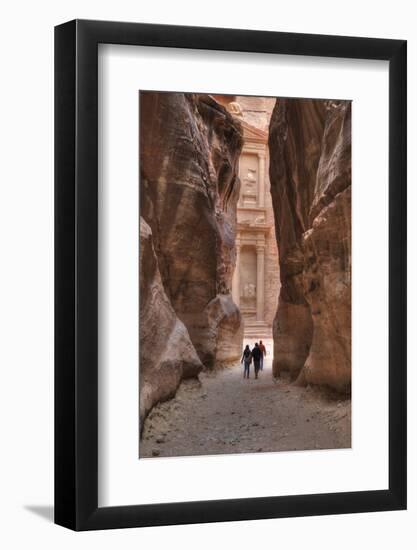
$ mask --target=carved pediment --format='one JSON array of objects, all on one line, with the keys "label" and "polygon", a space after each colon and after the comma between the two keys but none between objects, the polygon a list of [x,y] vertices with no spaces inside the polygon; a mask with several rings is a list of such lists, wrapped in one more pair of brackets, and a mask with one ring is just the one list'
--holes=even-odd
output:
[{"label": "carved pediment", "polygon": [[247,142],[256,142],[267,143],[268,139],[268,132],[267,132],[255,127],[244,121],[241,122],[243,128],[244,136],[244,140]]}]

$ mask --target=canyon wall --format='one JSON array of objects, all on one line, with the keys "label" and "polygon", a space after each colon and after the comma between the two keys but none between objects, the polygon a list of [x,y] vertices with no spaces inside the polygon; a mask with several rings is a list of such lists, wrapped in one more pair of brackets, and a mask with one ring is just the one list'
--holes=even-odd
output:
[{"label": "canyon wall", "polygon": [[164,290],[153,245],[152,234],[150,227],[141,216],[140,221],[140,401],[140,426],[143,427],[143,421],[152,407],[157,403],[173,397],[182,379],[197,376],[202,369],[202,365],[191,342],[186,328],[176,315]]},{"label": "canyon wall", "polygon": [[243,324],[239,310],[232,300],[231,286],[236,254],[235,245],[236,206],[239,195],[238,162],[243,140],[240,123],[210,96],[203,94],[140,92],[140,213],[152,230],[154,247],[164,290],[173,309],[187,329],[192,343],[205,368],[213,368],[216,363],[232,361],[240,357],[243,337]]},{"label": "canyon wall", "polygon": [[271,118],[269,136],[270,160],[270,177],[280,261],[281,287],[278,307],[273,327],[274,343],[273,375],[278,377],[282,371],[287,371],[302,384],[310,383],[327,385],[339,391],[349,391],[351,376],[351,103],[347,101],[284,99],[278,99]]}]

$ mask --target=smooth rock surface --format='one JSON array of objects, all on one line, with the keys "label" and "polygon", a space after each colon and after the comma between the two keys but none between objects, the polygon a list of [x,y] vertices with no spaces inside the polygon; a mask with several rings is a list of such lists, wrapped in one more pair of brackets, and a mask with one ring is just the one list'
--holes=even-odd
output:
[{"label": "smooth rock surface", "polygon": [[279,376],[282,371],[287,370],[302,383],[324,384],[341,391],[349,391],[351,375],[351,106],[349,101],[336,101],[279,99],[271,117],[269,141],[271,162],[270,167],[271,190],[275,213],[277,238],[280,254],[281,291],[277,313],[274,323],[274,376]]},{"label": "smooth rock surface", "polygon": [[142,92],[140,96],[140,213],[152,228],[155,250],[164,288],[174,310],[186,327],[199,357],[207,368],[213,368],[217,360],[232,361],[239,357],[243,338],[243,325],[239,310],[232,300],[231,287],[235,258],[236,204],[239,196],[238,161],[242,145],[242,131],[239,122],[210,96],[201,94]]},{"label": "smooth rock surface", "polygon": [[140,395],[140,426],[143,427],[143,422],[151,408],[157,403],[164,401],[174,396],[181,380],[192,377],[197,377],[203,367],[191,342],[186,328],[176,315],[164,290],[152,241],[152,233],[148,224],[141,217],[140,222]]}]

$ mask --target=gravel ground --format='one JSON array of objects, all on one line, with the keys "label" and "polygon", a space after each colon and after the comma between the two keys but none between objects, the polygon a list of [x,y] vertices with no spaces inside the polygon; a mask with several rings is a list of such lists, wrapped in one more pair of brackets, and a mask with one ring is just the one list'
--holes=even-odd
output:
[{"label": "gravel ground", "polygon": [[[251,379],[243,379],[243,366],[238,364],[200,375],[199,380],[189,380],[182,383],[175,398],[153,408],[145,423],[139,450],[140,458],[155,457],[226,454],[234,453],[290,451],[301,450],[347,448],[351,447],[351,401],[316,388],[294,386],[287,379],[273,380],[271,369],[272,358],[268,355],[263,369],[256,381],[251,365]],[[267,349],[272,349],[271,343],[267,342]]]}]

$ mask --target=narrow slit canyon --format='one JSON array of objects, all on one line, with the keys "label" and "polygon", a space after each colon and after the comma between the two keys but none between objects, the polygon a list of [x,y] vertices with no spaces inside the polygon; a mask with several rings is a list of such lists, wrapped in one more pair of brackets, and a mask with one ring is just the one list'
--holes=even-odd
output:
[{"label": "narrow slit canyon", "polygon": [[[140,429],[139,458],[155,457],[347,448],[351,446],[351,109],[350,101],[257,97],[165,92],[140,92],[140,216],[139,423]],[[243,352],[247,344],[252,351],[248,378],[244,378]],[[263,361],[258,373],[256,354],[260,344]]]}]

